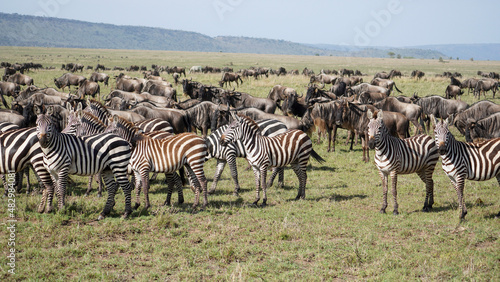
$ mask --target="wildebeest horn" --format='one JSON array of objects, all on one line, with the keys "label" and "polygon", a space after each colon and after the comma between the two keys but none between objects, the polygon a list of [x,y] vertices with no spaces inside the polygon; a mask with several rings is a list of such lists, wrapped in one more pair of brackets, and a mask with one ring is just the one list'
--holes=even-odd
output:
[{"label": "wildebeest horn", "polygon": [[325,84],[323,80],[322,85],[320,89],[323,89],[325,86]]}]

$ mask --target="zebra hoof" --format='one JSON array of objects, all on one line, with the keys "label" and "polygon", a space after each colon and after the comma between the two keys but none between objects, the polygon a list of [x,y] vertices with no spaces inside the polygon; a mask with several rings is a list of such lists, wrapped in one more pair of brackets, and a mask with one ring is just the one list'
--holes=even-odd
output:
[{"label": "zebra hoof", "polygon": [[240,196],[238,192],[233,192],[233,196],[237,197],[241,197]]},{"label": "zebra hoof", "polygon": [[263,207],[267,206],[267,201],[265,198],[262,203],[262,207]]},{"label": "zebra hoof", "polygon": [[258,201],[254,201],[252,204],[252,206],[257,207],[258,205]]},{"label": "zebra hoof", "polygon": [[131,211],[126,211],[122,216],[123,219],[127,219],[131,213]]},{"label": "zebra hoof", "polygon": [[178,204],[180,205],[184,203],[184,198],[182,197],[178,199]]},{"label": "zebra hoof", "polygon": [[379,212],[379,213],[383,214],[387,214],[386,213],[385,209],[381,209]]},{"label": "zebra hoof", "polygon": [[135,203],[134,208],[132,209],[137,210],[140,205],[140,203]]},{"label": "zebra hoof", "polygon": [[393,213],[393,215],[399,215],[399,212],[396,210],[394,210]]},{"label": "zebra hoof", "polygon": [[500,212],[494,217],[496,218],[500,218]]},{"label": "zebra hoof", "polygon": [[210,195],[215,193],[215,189],[211,189],[209,190],[208,191],[209,196]]},{"label": "zebra hoof", "polygon": [[102,214],[100,214],[97,219],[99,221],[105,219],[105,216]]}]

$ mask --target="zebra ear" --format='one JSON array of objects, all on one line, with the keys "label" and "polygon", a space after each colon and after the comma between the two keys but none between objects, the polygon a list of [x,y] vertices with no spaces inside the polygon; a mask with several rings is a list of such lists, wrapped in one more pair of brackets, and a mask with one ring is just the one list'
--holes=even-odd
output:
[{"label": "zebra ear", "polygon": [[66,103],[66,109],[71,112],[73,109],[70,103]]},{"label": "zebra ear", "polygon": [[450,116],[445,120],[447,127],[448,125],[453,123],[453,121]]},{"label": "zebra ear", "polygon": [[368,119],[372,119],[373,117],[373,112],[369,109],[368,108],[367,115]]},{"label": "zebra ear", "polygon": [[377,119],[383,119],[383,111],[381,110],[379,110],[377,115]]},{"label": "zebra ear", "polygon": [[43,113],[40,107],[36,106],[34,108],[34,112],[36,116],[37,114],[37,116],[41,114],[43,114]]},{"label": "zebra ear", "polygon": [[81,102],[79,102],[77,106],[77,111],[81,111],[83,107]]}]

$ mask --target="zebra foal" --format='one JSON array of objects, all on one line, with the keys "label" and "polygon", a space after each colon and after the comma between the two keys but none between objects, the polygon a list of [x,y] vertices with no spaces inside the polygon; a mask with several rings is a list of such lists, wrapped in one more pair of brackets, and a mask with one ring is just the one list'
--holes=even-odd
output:
[{"label": "zebra foal", "polygon": [[272,137],[262,136],[257,123],[248,117],[244,116],[239,116],[231,112],[234,120],[228,127],[221,137],[222,146],[223,145],[240,140],[246,152],[246,158],[252,166],[254,172],[256,185],[256,199],[253,204],[256,205],[260,199],[260,187],[263,191],[263,200],[262,205],[267,205],[267,189],[266,178],[268,167],[283,167],[290,164],[292,168],[299,180],[299,189],[296,199],[305,199],[305,188],[307,180],[307,176],[306,167],[311,156],[319,162],[325,162],[313,149],[311,141],[307,134],[300,130],[291,130],[279,135]]},{"label": "zebra foal", "polygon": [[436,164],[439,158],[437,147],[432,137],[423,134],[404,139],[401,139],[391,136],[387,128],[383,122],[383,111],[379,110],[375,118],[372,111],[368,109],[367,114],[369,119],[368,128],[368,144],[371,149],[375,149],[376,153],[374,158],[382,180],[383,192],[383,203],[380,212],[384,214],[387,207],[388,177],[391,176],[394,205],[393,214],[399,215],[397,199],[397,178],[398,174],[407,174],[416,173],[426,185],[426,195],[425,197],[423,211],[427,212],[431,209],[434,202],[433,195],[434,183],[432,177]]},{"label": "zebra foal", "polygon": [[[464,219],[467,213],[463,195],[465,180],[484,181],[495,177],[500,185],[500,138],[491,139],[477,144],[457,141],[448,128],[448,120],[438,122],[435,119],[435,141],[438,147],[438,151],[442,159],[442,167],[444,171],[450,179],[457,193],[460,212],[459,215],[460,220]],[[500,212],[495,216],[500,218]]]},{"label": "zebra foal", "polygon": [[[46,115],[37,111],[36,131],[43,156],[43,164],[50,174],[57,188],[58,200],[58,206],[61,210],[64,206],[68,174],[87,175],[94,175],[100,172],[106,185],[108,193],[108,197],[103,211],[98,218],[102,219],[109,214],[115,203],[114,197],[118,188],[115,182],[115,178],[125,194],[125,212],[122,217],[127,217],[131,212],[131,186],[127,177],[127,168],[131,155],[131,150],[128,142],[114,134],[104,133],[80,137],[59,132],[55,127],[55,125],[50,116],[54,108],[48,106]],[[54,189],[47,190],[48,197],[53,197]],[[40,206],[44,206],[46,198],[43,196]]]}]

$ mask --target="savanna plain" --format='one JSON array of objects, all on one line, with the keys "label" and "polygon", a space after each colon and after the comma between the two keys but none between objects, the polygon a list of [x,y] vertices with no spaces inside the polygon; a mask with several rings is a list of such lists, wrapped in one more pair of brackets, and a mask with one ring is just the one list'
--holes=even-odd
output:
[{"label": "savanna plain", "polygon": [[[340,129],[335,152],[328,152],[325,139],[318,142],[316,131],[311,134],[315,151],[327,161],[322,164],[310,160],[305,200],[295,200],[299,182],[291,169],[285,169],[285,183],[283,188],[269,187],[267,207],[253,206],[255,186],[253,172],[246,169],[246,160],[238,159],[238,171],[241,188],[240,197],[233,196],[234,185],[227,166],[215,194],[209,196],[209,205],[203,210],[190,208],[195,196],[188,187],[184,188],[185,204],[178,205],[175,193],[171,206],[162,206],[167,194],[163,174],[151,183],[150,195],[152,206],[149,210],[137,209],[127,220],[120,217],[124,207],[123,193],[119,192],[113,212],[101,222],[96,220],[105,203],[105,197],[99,198],[95,191],[86,198],[87,177],[70,176],[74,184],[68,187],[65,209],[49,214],[39,214],[36,210],[41,197],[39,193],[26,194],[24,190],[15,197],[15,274],[8,273],[9,251],[8,240],[10,236],[7,198],[0,198],[0,280],[112,280],[117,281],[140,280],[265,280],[298,281],[345,280],[437,280],[494,281],[500,279],[500,219],[494,217],[500,210],[500,189],[496,180],[481,182],[466,182],[464,195],[468,213],[464,221],[459,222],[457,195],[439,162],[434,173],[434,209],[427,213],[421,211],[425,195],[424,183],[415,175],[401,175],[398,179],[399,216],[392,215],[392,198],[389,191],[388,214],[378,213],[382,203],[381,181],[373,159],[374,151],[370,151],[370,163],[363,162],[361,146],[357,144],[351,152],[345,144],[347,131]],[[356,69],[367,75],[362,78],[368,83],[378,71],[402,70],[403,77],[394,79],[405,96],[443,95],[450,79],[434,77],[446,71],[462,73],[463,78],[477,77],[477,70],[500,72],[500,61],[350,58],[332,57],[149,51],[0,47],[0,60],[13,63],[34,62],[56,69],[27,72],[39,87],[55,87],[53,79],[65,73],[60,66],[70,62],[94,66],[99,63],[111,68],[118,66],[143,65],[150,69],[152,64],[183,67],[200,66],[232,67],[236,70],[253,66],[302,70],[305,66],[317,73],[322,69]],[[246,79],[237,90],[264,98],[275,84],[280,84],[295,88],[299,94],[305,93],[309,78],[301,75],[272,76]],[[197,74],[187,74],[189,79],[216,86],[221,74]],[[215,170],[216,160],[209,160],[204,169],[210,188]],[[409,77],[410,72],[416,69],[426,72],[424,78],[418,81]],[[112,78],[108,87],[101,85],[102,98],[116,86]],[[467,91],[460,98],[471,105],[476,100]],[[178,98],[185,101],[181,86],[177,85]],[[465,140],[453,126],[452,131],[458,140]],[[143,77],[142,72],[125,72],[131,76]],[[498,97],[492,98],[491,91],[486,98],[499,104]],[[173,82],[172,76],[162,72],[164,79]],[[104,71],[113,77],[120,71]],[[83,75],[89,78],[91,70],[84,70]]]}]

